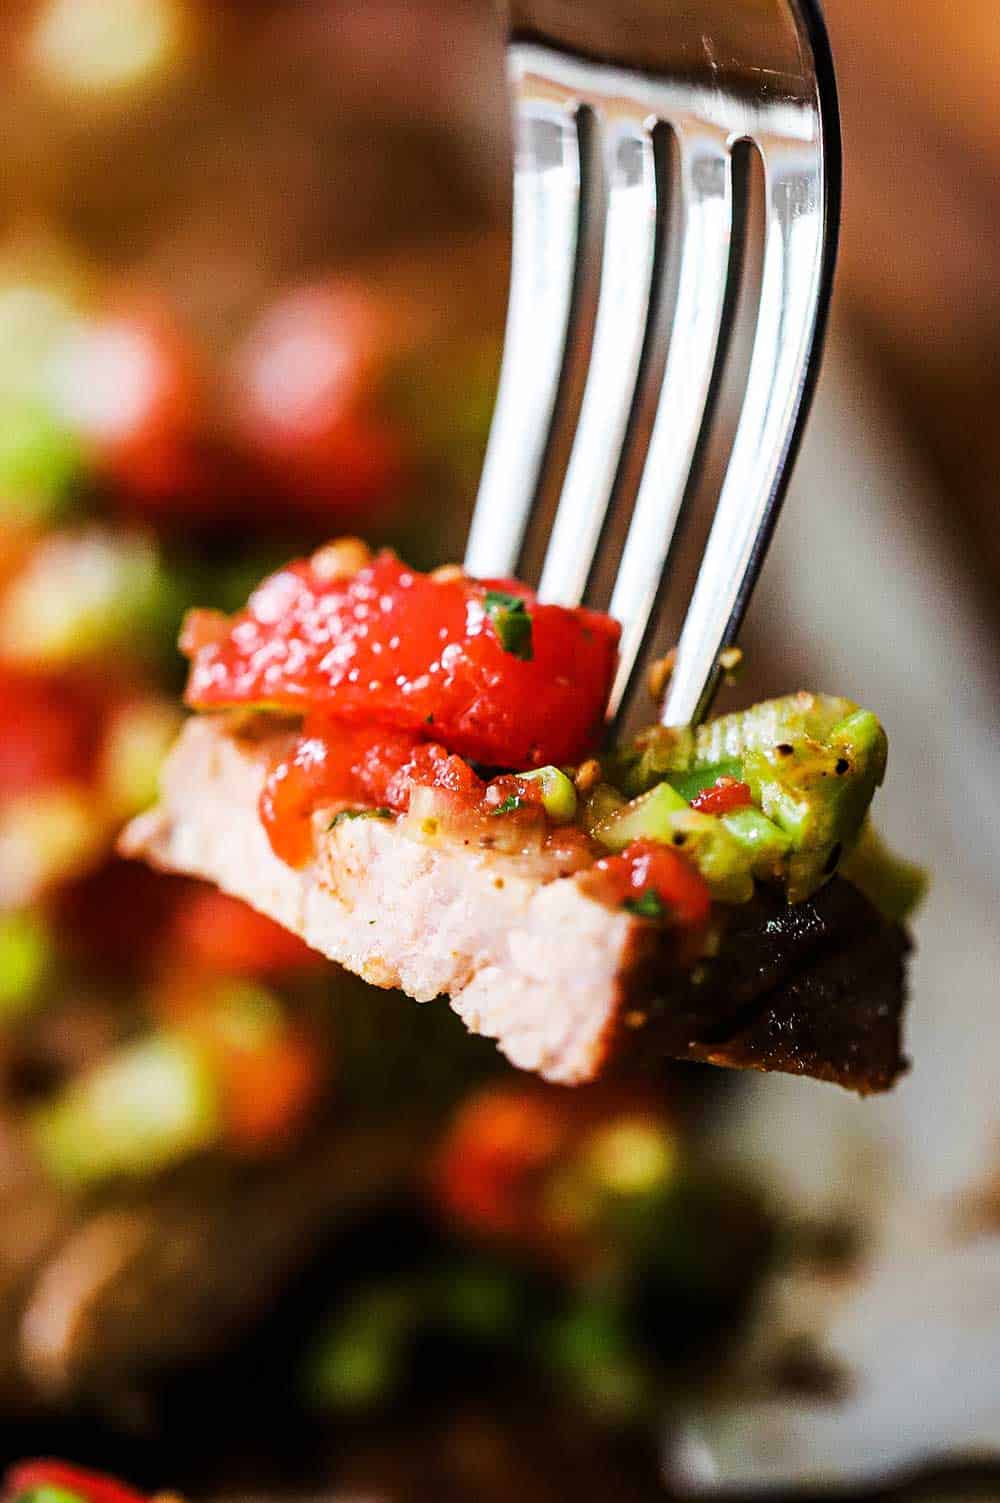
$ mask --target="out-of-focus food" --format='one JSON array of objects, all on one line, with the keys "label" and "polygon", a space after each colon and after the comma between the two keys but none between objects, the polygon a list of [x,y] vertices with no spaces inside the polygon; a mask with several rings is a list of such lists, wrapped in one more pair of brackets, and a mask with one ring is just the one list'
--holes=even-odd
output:
[{"label": "out-of-focus food", "polygon": [[695,1355],[733,1337],[777,1248],[779,1218],[752,1183],[737,1184],[717,1167],[692,1162],[679,1126],[660,1104],[641,1094],[563,1093],[505,1084],[486,1089],[459,1105],[431,1160],[426,1189],[446,1244],[429,1268],[401,1253],[382,1277],[368,1280],[320,1334],[310,1372],[312,1401],[325,1412],[355,1414],[386,1409],[426,1381],[445,1351],[474,1368],[497,1367],[514,1391],[529,1383],[543,1404],[561,1396],[604,1425],[629,1427],[653,1416]]},{"label": "out-of-focus food", "polygon": [[8,1470],[4,1480],[3,1503],[146,1503],[145,1495],[106,1474],[94,1472],[67,1462],[47,1458],[20,1462]]}]

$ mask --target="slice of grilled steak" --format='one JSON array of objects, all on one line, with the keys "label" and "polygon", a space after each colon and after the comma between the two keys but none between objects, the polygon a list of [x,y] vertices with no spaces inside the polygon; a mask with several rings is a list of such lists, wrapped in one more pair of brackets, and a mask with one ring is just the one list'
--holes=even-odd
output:
[{"label": "slice of grilled steak", "polygon": [[394,823],[375,819],[332,822],[320,810],[314,818],[317,858],[303,870],[294,870],[274,856],[256,811],[265,771],[277,743],[219,717],[189,720],[165,768],[160,806],[131,825],[121,849],[166,869],[206,878],[279,921],[326,955],[378,986],[399,987],[420,1002],[445,994],[470,1031],[493,1037],[514,1065],[572,1085],[671,1056],[730,1066],[808,1074],[864,1093],[888,1089],[904,1066],[899,1045],[907,940],[844,881],[834,881],[811,901],[790,908],[779,895],[760,895],[748,905],[724,910],[725,932],[719,956],[690,970],[679,963],[677,941],[671,932],[590,898],[580,876],[554,874],[546,858],[514,857],[465,845],[429,846],[416,842]]}]

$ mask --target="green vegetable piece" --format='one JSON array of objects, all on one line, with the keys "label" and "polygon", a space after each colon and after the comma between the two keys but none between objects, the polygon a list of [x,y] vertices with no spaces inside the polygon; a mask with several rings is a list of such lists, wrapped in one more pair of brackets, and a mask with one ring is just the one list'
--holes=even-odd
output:
[{"label": "green vegetable piece", "polygon": [[546,1366],[564,1381],[572,1385],[589,1408],[609,1419],[632,1422],[650,1412],[656,1400],[655,1385],[644,1367],[640,1346],[628,1329],[623,1311],[605,1297],[583,1298],[565,1315],[552,1322],[543,1333],[541,1355]]},{"label": "green vegetable piece", "polygon": [[900,923],[912,914],[925,896],[929,879],[922,868],[898,857],[887,847],[870,822],[866,821],[855,847],[841,863],[841,873],[861,891],[886,919]]},{"label": "green vegetable piece", "polygon": [[211,1005],[213,1032],[231,1048],[243,1052],[262,1052],[272,1047],[284,1033],[287,1025],[286,1015],[279,998],[270,990],[254,981],[222,981],[205,1000]]},{"label": "green vegetable piece", "polygon": [[716,816],[694,812],[668,782],[662,782],[647,793],[634,800],[594,830],[595,837],[613,851],[622,851],[635,840],[650,839],[679,848],[697,867],[718,901],[738,903],[749,900],[753,893],[752,857]]},{"label": "green vegetable piece", "polygon": [[660,1192],[674,1180],[678,1169],[678,1146],[675,1137],[665,1126],[644,1120],[640,1117],[630,1118],[625,1116],[598,1128],[587,1139],[583,1148],[583,1159],[586,1170],[603,1191],[624,1197],[644,1197]]},{"label": "green vegetable piece", "polygon": [[734,758],[682,773],[673,773],[669,775],[669,781],[676,791],[690,804],[696,797],[707,788],[711,788],[721,778],[731,778],[737,781],[743,781],[743,768],[741,760]]},{"label": "green vegetable piece", "polygon": [[5,402],[0,407],[0,521],[50,525],[62,515],[83,470],[80,446],[74,434],[41,403],[30,401]]},{"label": "green vegetable piece", "polygon": [[672,774],[680,775],[690,770],[693,758],[694,734],[689,728],[673,729],[657,725],[647,728],[638,734],[631,743],[619,748],[606,760],[605,767],[607,778],[631,798],[641,795]]},{"label": "green vegetable piece", "polygon": [[658,893],[653,889],[648,889],[638,897],[624,899],[623,907],[636,916],[652,920],[661,920],[665,918],[667,911]]},{"label": "green vegetable piece", "polygon": [[327,827],[328,832],[344,822],[362,819],[369,819],[390,820],[394,817],[392,809],[381,807],[365,807],[340,810],[333,818]]},{"label": "green vegetable piece", "polygon": [[754,878],[761,880],[775,879],[784,875],[786,858],[791,847],[791,838],[756,808],[748,807],[732,811],[721,816],[721,823],[750,858]]},{"label": "green vegetable piece", "polygon": [[514,812],[520,808],[523,800],[519,794],[509,794],[492,812],[492,816],[494,817]]},{"label": "green vegetable piece", "polygon": [[733,758],[742,758],[747,751],[807,740],[824,743],[835,726],[858,708],[850,700],[804,692],[763,702],[746,709],[708,721],[695,732],[691,766],[704,767]]},{"label": "green vegetable piece", "polygon": [[650,839],[668,844],[672,842],[674,834],[673,816],[679,812],[690,812],[688,804],[667,782],[661,782],[645,794],[627,804],[594,829],[593,834],[609,849],[616,852],[622,851],[635,840]]},{"label": "green vegetable piece", "polygon": [[753,860],[747,849],[736,840],[718,817],[688,809],[674,815],[671,822],[673,829],[672,842],[697,868],[711,890],[713,899],[720,902],[737,904],[749,901],[754,891]]},{"label": "green vegetable piece", "polygon": [[52,1484],[46,1483],[25,1490],[14,1495],[9,1503],[87,1503],[82,1495]]},{"label": "green vegetable piece", "polygon": [[361,1412],[386,1401],[395,1392],[404,1376],[406,1349],[422,1318],[420,1290],[406,1285],[372,1289],[354,1300],[346,1314],[330,1328],[311,1364],[308,1379],[309,1396],[316,1407]]},{"label": "green vegetable piece", "polygon": [[0,653],[17,664],[33,668],[60,668],[118,651],[132,656],[149,652],[164,601],[164,578],[155,543],[143,536],[105,531],[95,527],[75,532],[56,532],[46,537],[5,593],[0,611]]},{"label": "green vegetable piece", "polygon": [[445,1321],[464,1336],[481,1341],[509,1342],[523,1314],[523,1291],[517,1276],[503,1269],[471,1265],[443,1269],[440,1283],[433,1291]]},{"label": "green vegetable piece", "polygon": [[557,767],[549,765],[532,772],[520,774],[524,781],[540,783],[543,804],[549,819],[558,824],[571,822],[576,818],[578,803],[576,789],[571,779]]},{"label": "green vegetable piece", "polygon": [[533,659],[532,617],[523,598],[505,592],[490,590],[485,593],[484,604],[485,612],[492,622],[503,650],[525,662]]},{"label": "green vegetable piece", "polygon": [[588,834],[594,834],[598,828],[626,807],[627,801],[619,791],[609,783],[599,783],[585,796],[582,813],[582,824]]},{"label": "green vegetable piece", "polygon": [[115,717],[108,734],[102,759],[101,776],[102,789],[116,818],[127,819],[151,805],[158,796],[160,768],[180,726],[180,715],[172,705],[153,701],[128,706]]},{"label": "green vegetable piece", "polygon": [[87,1075],[69,1085],[59,1098],[36,1111],[31,1123],[34,1142],[43,1161],[54,1178],[69,1188],[84,1188],[112,1177],[146,1174],[166,1167],[215,1142],[222,1122],[216,1079],[205,1054],[191,1041],[163,1031],[124,1048]]},{"label": "green vegetable piece", "polygon": [[51,938],[45,922],[34,913],[11,913],[0,916],[0,1023],[12,1021],[31,1011],[51,970],[53,959]]},{"label": "green vegetable piece", "polygon": [[873,796],[884,776],[887,750],[886,736],[874,714],[854,710],[828,730],[825,744],[810,738],[747,750],[744,760],[744,773],[756,803],[791,839],[792,849],[788,858],[788,898],[794,903],[807,897],[835,872],[842,855],[855,841]]}]

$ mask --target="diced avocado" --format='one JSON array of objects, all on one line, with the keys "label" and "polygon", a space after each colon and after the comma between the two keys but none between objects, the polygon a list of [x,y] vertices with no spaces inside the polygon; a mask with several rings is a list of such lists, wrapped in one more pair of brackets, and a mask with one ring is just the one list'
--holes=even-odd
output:
[{"label": "diced avocado", "polygon": [[746,807],[721,815],[721,822],[729,833],[749,856],[754,877],[760,880],[778,879],[784,875],[786,858],[791,848],[791,838],[756,808]]},{"label": "diced avocado", "polygon": [[678,787],[681,777],[718,766],[723,771],[734,763],[739,763],[747,750],[806,739],[823,741],[832,728],[858,708],[847,699],[803,692],[769,701],[711,720],[695,729],[653,726],[639,733],[632,742],[616,750],[606,761],[607,778],[631,797],[637,796],[667,777]]},{"label": "diced avocado", "polygon": [[697,868],[708,885],[715,900],[735,904],[749,901],[754,892],[754,878],[750,853],[731,834],[720,819],[688,808],[672,816],[673,832],[671,842],[675,849],[679,849]]},{"label": "diced avocado", "polygon": [[577,811],[577,794],[572,780],[558,768],[550,765],[531,772],[519,774],[524,781],[540,783],[542,797],[542,801],[548,816],[556,823],[569,823],[575,819]]},{"label": "diced avocado", "polygon": [[672,774],[682,774],[691,769],[694,750],[694,732],[689,728],[675,729],[657,725],[643,730],[629,743],[616,749],[604,762],[607,779],[631,798],[641,795]]},{"label": "diced avocado", "polygon": [[43,985],[51,970],[53,961],[51,936],[43,919],[36,914],[28,912],[15,912],[0,915],[0,1023],[20,1017],[31,1010],[38,1000]]},{"label": "diced avocado", "polygon": [[674,834],[672,817],[679,812],[690,812],[688,804],[667,782],[661,782],[649,792],[625,805],[592,831],[597,839],[612,851],[622,851],[635,840],[649,839],[668,844],[672,842]]},{"label": "diced avocado", "polygon": [[603,782],[596,785],[585,797],[582,812],[582,822],[585,829],[589,834],[594,834],[597,828],[626,807],[627,802],[623,795],[609,783]]},{"label": "diced avocado", "polygon": [[710,887],[713,897],[720,901],[737,903],[749,900],[753,891],[752,858],[716,817],[695,812],[667,782],[662,782],[646,794],[634,800],[594,830],[595,837],[613,851],[622,851],[635,840],[650,839],[681,849],[697,868]]},{"label": "diced avocado", "polygon": [[841,863],[841,873],[861,891],[885,918],[898,923],[909,917],[923,899],[928,885],[927,873],[921,868],[898,857],[887,847],[870,822],[866,821],[854,848]]},{"label": "diced avocado", "polygon": [[221,1108],[216,1080],[206,1054],[194,1042],[162,1031],[122,1049],[87,1075],[71,1083],[57,1099],[37,1110],[32,1120],[33,1137],[41,1158],[55,1179],[71,1187],[82,1188],[116,1176],[150,1173],[163,1168],[214,1142],[221,1128]]},{"label": "diced avocado", "polygon": [[886,738],[878,720],[868,712],[854,710],[827,731],[825,744],[810,738],[751,748],[744,755],[744,775],[751,788],[755,803],[791,838],[792,850],[788,859],[788,897],[792,903],[806,898],[837,869],[841,855],[854,842],[877,786],[883,779],[886,761]]},{"label": "diced avocado", "polygon": [[691,766],[702,767],[732,758],[742,758],[748,751],[806,740],[824,743],[835,727],[856,710],[857,706],[847,699],[804,692],[762,702],[747,709],[713,719],[698,727],[695,733]]}]

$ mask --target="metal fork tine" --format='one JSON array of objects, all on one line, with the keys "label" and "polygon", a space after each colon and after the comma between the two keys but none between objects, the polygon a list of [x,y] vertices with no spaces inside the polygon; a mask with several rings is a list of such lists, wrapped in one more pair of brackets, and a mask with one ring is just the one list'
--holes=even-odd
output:
[{"label": "metal fork tine", "polygon": [[580,158],[576,118],[566,97],[533,77],[515,50],[511,59],[517,135],[511,285],[500,383],[479,492],[465,557],[466,571],[479,578],[515,573],[546,450],[557,395],[571,307],[577,241],[580,197]]},{"label": "metal fork tine", "polygon": [[633,107],[618,110],[611,102],[600,121],[608,182],[608,194],[600,290],[590,365],[565,482],[543,568],[538,594],[548,602],[574,606],[583,598],[615,482],[628,427],[644,341],[651,294],[656,234],[656,182],[653,143],[646,121]]},{"label": "metal fork tine", "polygon": [[660,719],[667,725],[683,725],[702,718],[719,678],[719,654],[735,638],[777,515],[781,486],[805,391],[823,274],[823,162],[814,142],[769,143],[762,152],[766,189],[766,222],[761,293],[746,395],[716,514],[679,643],[677,661]]},{"label": "metal fork tine", "polygon": [[732,234],[732,160],[725,134],[691,121],[676,133],[678,162],[677,292],[655,420],[632,519],[609,609],[622,625],[621,656],[609,710],[613,718],[623,705],[660,588],[693,464],[710,392],[725,298]]}]

